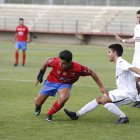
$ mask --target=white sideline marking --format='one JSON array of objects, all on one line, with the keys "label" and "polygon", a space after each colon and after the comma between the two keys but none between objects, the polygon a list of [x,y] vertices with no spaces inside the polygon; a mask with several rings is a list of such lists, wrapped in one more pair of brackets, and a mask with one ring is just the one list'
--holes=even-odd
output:
[{"label": "white sideline marking", "polygon": [[25,80],[13,79],[5,79],[1,78],[0,81],[9,81],[22,82],[28,82],[33,83],[35,81],[31,80]]},{"label": "white sideline marking", "polygon": [[[0,81],[10,81],[19,82],[23,82],[27,83],[25,82],[30,83],[34,83],[36,81],[32,80],[25,80],[13,79],[9,79],[1,78]],[[94,84],[92,85],[78,84],[77,83],[73,85],[77,86],[88,87],[90,88],[94,87],[98,87],[98,86]],[[108,88],[112,88],[111,89],[116,87],[106,86]]]}]

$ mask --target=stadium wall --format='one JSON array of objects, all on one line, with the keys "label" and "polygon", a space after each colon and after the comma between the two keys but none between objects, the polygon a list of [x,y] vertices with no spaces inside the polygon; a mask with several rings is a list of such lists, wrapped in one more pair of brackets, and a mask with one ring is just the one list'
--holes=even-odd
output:
[{"label": "stadium wall", "polygon": [[[32,39],[33,42],[40,43],[54,44],[64,44],[85,45],[108,45],[108,44],[116,42],[116,40],[113,34],[105,33],[93,33],[95,34],[91,33],[92,34],[88,33],[88,34],[83,33],[79,34],[65,33],[31,33]],[[127,35],[123,35],[119,34],[123,37],[126,38],[133,36],[129,34]]]},{"label": "stadium wall", "polygon": [[[31,32],[31,42],[39,43],[54,44],[66,44],[89,45],[108,45],[108,44],[116,42],[116,41],[113,34],[105,33],[89,33],[87,34],[83,33],[76,35],[77,34],[67,33],[51,33],[35,32]],[[2,30],[0,32],[0,41],[12,41],[14,37],[15,32],[12,31]],[[121,35],[122,37],[127,38],[133,36],[129,34],[127,35]]]}]

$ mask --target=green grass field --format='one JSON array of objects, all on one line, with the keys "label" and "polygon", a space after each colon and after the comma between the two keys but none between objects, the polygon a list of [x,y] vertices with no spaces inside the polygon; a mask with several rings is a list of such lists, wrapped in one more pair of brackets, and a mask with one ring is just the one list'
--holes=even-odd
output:
[{"label": "green grass field", "polygon": [[[28,45],[27,58],[27,62],[25,67],[22,67],[21,64],[17,67],[13,67],[14,59],[14,47],[12,43],[8,42],[0,42],[0,140],[67,140],[128,140],[139,139],[140,123],[140,109],[134,108],[130,105],[126,106],[122,106],[121,109],[129,116],[130,122],[129,124],[119,125],[114,124],[118,118],[109,112],[101,106],[97,109],[89,113],[82,117],[77,121],[71,121],[64,113],[63,109],[54,115],[54,120],[51,124],[45,121],[45,116],[47,112],[52,105],[55,100],[56,100],[57,96],[55,98],[51,97],[44,103],[41,114],[39,116],[35,116],[34,111],[34,99],[37,95],[42,86],[42,83],[37,87],[34,86],[34,82],[43,61],[48,58],[57,56],[59,52],[64,49],[68,49],[72,51],[74,55],[74,59],[82,64],[90,67],[95,70],[103,82],[106,86],[108,90],[115,89],[115,64],[109,62],[107,55],[108,49],[104,46],[87,46],[55,45],[37,44],[31,43]],[[73,87],[70,99],[65,105],[65,108],[75,111],[79,110],[81,107],[96,97],[96,96],[101,94],[96,84],[91,78],[87,77],[82,77]],[[132,48],[125,48],[124,58],[130,62],[131,62],[134,49]],[[49,73],[49,69],[44,77]],[[20,61],[21,63],[21,52],[20,54]]]}]

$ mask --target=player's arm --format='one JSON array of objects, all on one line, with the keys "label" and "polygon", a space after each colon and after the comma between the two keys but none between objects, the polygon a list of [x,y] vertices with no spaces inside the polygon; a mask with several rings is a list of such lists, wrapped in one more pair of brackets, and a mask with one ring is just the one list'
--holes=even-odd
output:
[{"label": "player's arm", "polygon": [[38,84],[38,83],[42,83],[43,81],[43,77],[47,68],[47,62],[48,61],[44,62],[37,76],[37,81],[35,82],[35,86],[39,85]]},{"label": "player's arm", "polygon": [[31,36],[29,32],[28,31],[27,38],[27,42],[30,42],[31,40]]},{"label": "player's arm", "polygon": [[15,43],[17,39],[17,32],[16,32],[13,39],[13,43]]},{"label": "player's arm", "polygon": [[135,73],[139,75],[140,75],[140,69],[139,69],[135,67],[132,67],[128,69]]},{"label": "player's arm", "polygon": [[28,27],[27,28],[27,42],[30,42],[31,41],[31,37]]},{"label": "player's arm", "polygon": [[99,87],[101,92],[104,94],[108,95],[108,91],[107,90],[102,83],[98,76],[94,71],[90,70],[91,77],[93,78]]},{"label": "player's arm", "polygon": [[115,35],[116,40],[123,43],[134,43],[135,41],[133,37],[126,39],[124,39],[117,35]]}]

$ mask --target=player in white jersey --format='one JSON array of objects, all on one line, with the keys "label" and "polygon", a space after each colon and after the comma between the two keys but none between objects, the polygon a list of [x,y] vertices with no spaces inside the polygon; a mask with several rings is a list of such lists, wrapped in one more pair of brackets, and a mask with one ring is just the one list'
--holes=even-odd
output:
[{"label": "player in white jersey", "polygon": [[[134,35],[133,37],[128,39],[124,39],[117,35],[115,37],[117,40],[123,43],[135,43],[135,49],[133,57],[132,65],[140,69],[140,10],[138,10],[136,14],[137,14],[137,23],[134,29]],[[136,100],[136,102],[132,105],[135,107],[140,108],[140,76],[136,74],[135,75],[137,83],[137,87],[138,93]]]},{"label": "player in white jersey", "polygon": [[95,99],[90,102],[83,107],[77,112],[73,112],[69,111],[66,109],[64,109],[65,113],[73,120],[76,120],[83,115],[88,112],[93,110],[99,106],[101,103],[106,109],[119,117],[119,120],[115,123],[120,124],[121,124],[129,122],[129,120],[127,116],[120,110],[118,106],[128,104],[136,101],[137,91],[136,87],[136,83],[134,73],[136,73],[140,75],[140,69],[137,68],[128,63],[127,61],[121,58],[121,57],[123,53],[123,47],[119,44],[113,44],[108,47],[109,48],[108,55],[110,62],[112,62],[116,63],[116,81],[117,89],[114,90],[109,92],[110,93],[99,96]]}]

